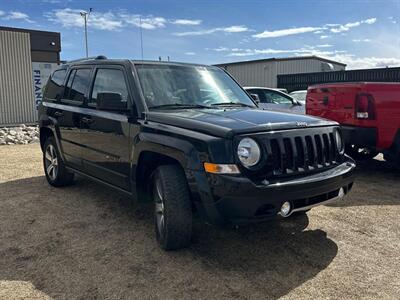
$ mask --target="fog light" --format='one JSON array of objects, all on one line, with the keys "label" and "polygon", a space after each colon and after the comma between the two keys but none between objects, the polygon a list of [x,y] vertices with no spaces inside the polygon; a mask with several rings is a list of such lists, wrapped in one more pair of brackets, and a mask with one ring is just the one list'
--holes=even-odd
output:
[{"label": "fog light", "polygon": [[287,217],[291,210],[291,207],[290,202],[287,201],[283,203],[280,210],[281,215],[285,217],[286,215]]}]

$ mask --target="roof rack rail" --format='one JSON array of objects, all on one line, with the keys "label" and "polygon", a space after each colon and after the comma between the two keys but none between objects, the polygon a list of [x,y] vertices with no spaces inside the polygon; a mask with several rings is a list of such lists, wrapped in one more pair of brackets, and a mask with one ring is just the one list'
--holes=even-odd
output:
[{"label": "roof rack rail", "polygon": [[63,64],[66,64],[80,62],[91,60],[96,60],[96,59],[100,60],[107,59],[107,57],[103,55],[99,55],[97,56],[96,56],[84,58],[68,61],[67,61]]}]

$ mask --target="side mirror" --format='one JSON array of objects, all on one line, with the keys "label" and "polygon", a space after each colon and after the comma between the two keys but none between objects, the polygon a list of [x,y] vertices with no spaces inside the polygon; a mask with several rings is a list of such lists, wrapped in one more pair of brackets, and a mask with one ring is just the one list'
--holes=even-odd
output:
[{"label": "side mirror", "polygon": [[260,100],[258,95],[256,94],[250,94],[250,96],[251,96],[254,101],[255,99],[255,101],[257,104],[260,103]]},{"label": "side mirror", "polygon": [[103,92],[105,93],[98,93],[97,96],[97,109],[101,110],[120,111],[126,111],[127,109],[127,103],[126,101],[122,101],[122,97],[121,94],[117,93]]}]

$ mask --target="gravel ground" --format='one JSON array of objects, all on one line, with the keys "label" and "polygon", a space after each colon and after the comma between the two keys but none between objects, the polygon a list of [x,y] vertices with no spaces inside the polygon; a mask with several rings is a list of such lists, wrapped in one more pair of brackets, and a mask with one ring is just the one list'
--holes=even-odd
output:
[{"label": "gravel ground", "polygon": [[399,299],[400,291],[400,192],[399,175],[383,161],[377,160],[359,166],[357,181],[351,194],[341,203],[315,208],[304,217],[272,222],[234,230],[215,228],[196,220],[193,245],[187,250],[167,253],[160,250],[155,242],[150,207],[139,207],[131,202],[129,198],[100,185],[81,178],[71,187],[56,189],[48,186],[43,175],[39,145],[0,146],[0,299],[157,299],[197,298],[202,299],[265,299],[269,298],[300,299],[328,298],[333,299],[373,298],[378,299]]}]

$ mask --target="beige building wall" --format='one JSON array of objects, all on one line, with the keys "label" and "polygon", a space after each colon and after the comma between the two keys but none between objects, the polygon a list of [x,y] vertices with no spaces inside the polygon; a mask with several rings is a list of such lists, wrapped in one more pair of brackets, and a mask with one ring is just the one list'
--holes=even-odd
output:
[{"label": "beige building wall", "polygon": [[30,39],[29,33],[6,31],[0,30],[0,126],[5,125],[11,125],[23,123],[34,123],[37,119],[37,113],[35,105],[33,86],[33,79],[31,58]]}]

